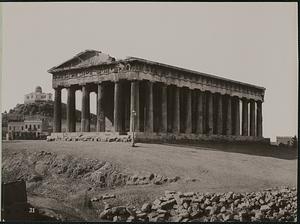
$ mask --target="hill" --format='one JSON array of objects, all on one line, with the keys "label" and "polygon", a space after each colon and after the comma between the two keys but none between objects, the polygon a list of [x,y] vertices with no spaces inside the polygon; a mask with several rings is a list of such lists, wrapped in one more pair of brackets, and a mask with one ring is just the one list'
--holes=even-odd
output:
[{"label": "hill", "polygon": [[[47,102],[37,102],[29,104],[18,104],[12,109],[10,109],[8,113],[2,113],[2,121],[3,127],[8,121],[19,120],[23,120],[25,116],[31,116],[38,115],[49,118],[53,118],[54,107],[54,103],[53,101],[49,101]],[[67,106],[66,104],[62,103],[62,120],[66,119],[66,110]],[[81,118],[81,111],[77,110],[76,111],[76,122],[80,122]],[[91,122],[93,123],[96,119],[96,115],[92,114],[91,115]]]}]

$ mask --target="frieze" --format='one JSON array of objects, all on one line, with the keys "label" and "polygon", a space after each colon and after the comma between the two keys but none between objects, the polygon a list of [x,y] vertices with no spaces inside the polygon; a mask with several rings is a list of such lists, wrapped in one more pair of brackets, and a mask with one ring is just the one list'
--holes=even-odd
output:
[{"label": "frieze", "polygon": [[79,84],[86,83],[98,83],[104,81],[117,81],[122,79],[129,80],[147,80],[157,82],[162,82],[168,85],[175,85],[181,87],[187,87],[191,89],[198,89],[202,91],[210,91],[214,93],[228,94],[234,96],[251,98],[257,100],[263,100],[263,90],[257,90],[252,87],[242,86],[241,84],[224,81],[209,77],[192,75],[184,72],[173,72],[169,70],[160,68],[153,66],[124,63],[119,63],[113,65],[100,67],[100,66],[94,69],[76,71],[76,70],[61,72],[62,73],[53,74],[53,87]]}]

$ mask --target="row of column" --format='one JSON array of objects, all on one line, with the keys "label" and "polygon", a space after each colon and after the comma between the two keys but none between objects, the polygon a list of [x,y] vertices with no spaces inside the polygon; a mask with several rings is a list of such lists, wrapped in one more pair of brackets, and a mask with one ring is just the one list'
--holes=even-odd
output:
[{"label": "row of column", "polygon": [[[183,132],[188,134],[193,132],[192,125],[195,129],[194,132],[198,134],[236,135],[251,136],[255,136],[262,137],[262,102],[251,100],[244,98],[232,97],[228,95],[223,96],[219,94],[214,94],[208,91],[202,92],[199,90],[192,90],[185,87],[186,93],[182,99],[180,92],[182,88],[162,84],[160,99],[161,105],[159,126],[160,124],[159,132],[166,132],[179,133],[182,131],[181,124],[185,127]],[[145,82],[145,111],[140,111],[140,81],[131,81],[130,88],[130,130],[140,131],[140,112],[144,112],[143,132],[154,132],[153,87],[153,82],[149,81]],[[113,122],[115,131],[122,131],[122,113],[123,113],[121,101],[123,96],[121,89],[122,82],[114,82],[114,103]],[[67,132],[76,132],[75,101],[75,90],[71,87],[67,87]],[[90,105],[89,92],[86,85],[82,85],[82,97],[81,130],[84,132],[90,132]],[[104,96],[104,87],[100,82],[97,87],[97,132],[105,132]],[[54,117],[54,132],[61,132],[61,89],[56,87],[55,92]],[[240,99],[242,102],[242,133],[240,133]],[[249,122],[248,119],[248,105],[250,102],[250,131],[248,131]],[[196,102],[196,107],[192,108],[194,102]],[[185,114],[182,121],[181,113]],[[192,103],[192,91],[194,91],[193,98]],[[135,118],[133,114],[132,111],[135,111]]]}]

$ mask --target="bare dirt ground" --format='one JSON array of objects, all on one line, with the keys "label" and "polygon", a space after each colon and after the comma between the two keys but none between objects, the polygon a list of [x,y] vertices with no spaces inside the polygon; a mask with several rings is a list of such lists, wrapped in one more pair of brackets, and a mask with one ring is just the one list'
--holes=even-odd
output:
[{"label": "bare dirt ground", "polygon": [[[253,146],[207,145],[197,146],[157,144],[146,144],[138,143],[136,147],[132,148],[129,143],[83,142],[72,142],[20,141],[2,142],[2,156],[14,152],[23,152],[30,153],[42,151],[50,152],[60,155],[68,155],[80,158],[96,159],[100,161],[108,161],[124,173],[131,175],[147,173],[154,173],[170,177],[177,176],[181,178],[176,182],[159,185],[128,185],[89,191],[89,197],[96,195],[107,193],[116,195],[116,199],[110,199],[110,203],[118,205],[127,205],[140,206],[144,203],[164,194],[164,190],[172,190],[184,192],[192,191],[197,192],[250,192],[272,187],[283,186],[295,187],[297,183],[297,149],[281,149],[268,146]],[[81,202],[86,195],[89,187],[77,180],[73,183],[64,183],[51,186],[48,180],[44,185],[53,187],[53,194],[58,194],[62,203],[58,203],[58,196],[54,200],[50,194],[43,195],[43,188],[32,190],[28,195],[30,203],[38,207],[46,207],[55,212],[58,206],[65,206],[65,213],[71,214],[70,219],[96,220],[96,214],[89,210],[83,211],[84,206]],[[96,209],[100,209],[105,205],[99,205]],[[69,186],[71,190],[65,189]],[[78,184],[78,191],[75,190]]]}]

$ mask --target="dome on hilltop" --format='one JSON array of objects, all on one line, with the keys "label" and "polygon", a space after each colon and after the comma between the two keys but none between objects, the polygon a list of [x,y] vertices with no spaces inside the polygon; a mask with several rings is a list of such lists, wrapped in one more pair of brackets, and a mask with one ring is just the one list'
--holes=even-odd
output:
[{"label": "dome on hilltop", "polygon": [[42,93],[42,88],[39,86],[38,85],[35,89],[35,93]]}]

